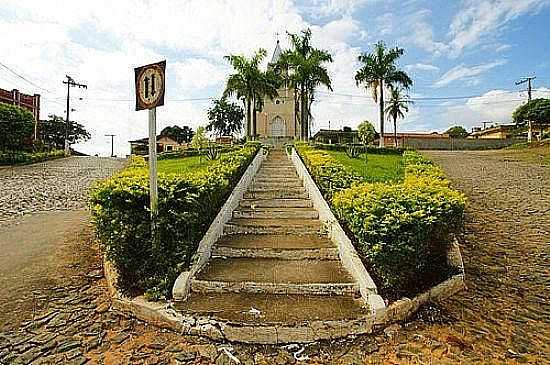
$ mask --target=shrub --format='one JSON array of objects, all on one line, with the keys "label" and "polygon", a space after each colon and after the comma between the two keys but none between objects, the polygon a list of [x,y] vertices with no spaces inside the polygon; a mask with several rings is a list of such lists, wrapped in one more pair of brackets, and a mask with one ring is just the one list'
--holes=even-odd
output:
[{"label": "shrub", "polygon": [[360,147],[359,147],[355,145],[349,145],[346,149],[346,155],[350,158],[354,158],[354,159],[359,157],[362,151],[361,151]]},{"label": "shrub", "polygon": [[[385,155],[386,154],[393,154],[402,155],[406,149],[401,148],[387,147],[377,147],[368,145],[360,144],[351,144],[351,145],[358,147],[362,153],[377,154]],[[312,143],[311,146],[317,149],[345,152],[350,145],[350,144],[335,144],[316,143]]]},{"label": "shrub", "polygon": [[331,201],[336,215],[354,235],[357,250],[378,279],[381,289],[399,296],[433,279],[434,274],[447,270],[445,257],[451,234],[461,227],[465,204],[465,197],[459,192],[451,189],[440,168],[416,153],[408,151],[405,155],[406,175],[404,183],[364,183],[336,193]]},{"label": "shrub", "polygon": [[48,152],[41,152],[31,153],[20,151],[6,151],[0,152],[0,165],[31,164],[59,158],[64,157],[64,150],[53,150]]},{"label": "shrub", "polygon": [[350,187],[355,183],[359,182],[363,179],[350,169],[336,162],[332,156],[325,152],[312,148],[305,144],[296,144],[296,147],[304,163],[326,199],[330,200],[334,192],[342,190]]},{"label": "shrub", "polygon": [[156,233],[154,239],[151,234],[151,221],[149,208],[149,194],[147,169],[143,158],[134,157],[127,169],[109,179],[96,184],[91,191],[89,202],[98,234],[107,256],[113,263],[119,274],[119,287],[125,292],[132,295],[144,292],[152,298],[169,297],[174,282],[178,275],[189,266],[191,259],[197,248],[198,244],[234,186],[249,164],[258,149],[256,145],[248,145],[240,150],[224,154],[206,169],[182,174],[159,174],[158,187],[159,191],[158,214],[155,221]]}]

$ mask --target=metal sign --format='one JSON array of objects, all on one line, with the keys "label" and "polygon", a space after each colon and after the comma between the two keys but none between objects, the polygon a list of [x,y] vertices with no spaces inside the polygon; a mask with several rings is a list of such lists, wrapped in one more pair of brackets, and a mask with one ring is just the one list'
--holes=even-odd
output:
[{"label": "metal sign", "polygon": [[149,109],[164,105],[165,85],[165,75],[166,61],[162,61],[160,62],[135,68],[135,80],[136,102],[136,111],[140,110]]}]

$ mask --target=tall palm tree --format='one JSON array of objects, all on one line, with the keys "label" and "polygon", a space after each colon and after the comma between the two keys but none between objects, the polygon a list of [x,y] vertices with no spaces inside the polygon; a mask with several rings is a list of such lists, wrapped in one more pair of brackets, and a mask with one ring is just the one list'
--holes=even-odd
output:
[{"label": "tall palm tree", "polygon": [[396,47],[392,49],[387,49],[385,43],[381,41],[375,45],[373,52],[369,54],[365,53],[361,54],[358,59],[363,65],[357,72],[355,78],[357,86],[364,84],[366,88],[370,88],[372,91],[373,98],[379,105],[380,135],[379,143],[380,147],[384,147],[384,90],[385,86],[395,86],[399,85],[407,89],[412,85],[412,79],[403,71],[398,69],[396,63],[399,57],[404,54],[404,49]]},{"label": "tall palm tree", "polygon": [[235,72],[229,76],[223,95],[223,98],[230,96],[234,96],[238,99],[243,101],[246,113],[246,134],[248,138],[255,137],[256,133],[256,106],[257,100],[261,99],[266,94],[272,97],[276,96],[276,87],[273,83],[270,75],[260,70],[259,66],[267,54],[265,49],[260,49],[250,58],[240,55],[231,55],[223,57],[229,61]]},{"label": "tall palm tree", "polygon": [[298,34],[287,33],[291,41],[292,49],[283,52],[279,60],[279,66],[287,70],[288,80],[289,86],[299,91],[297,96],[300,98],[300,118],[302,139],[309,139],[309,132],[311,112],[311,104],[314,99],[315,89],[322,85],[332,91],[331,80],[327,70],[323,63],[332,62],[332,56],[328,51],[314,48],[311,44],[311,30],[307,29]]},{"label": "tall palm tree", "polygon": [[263,110],[265,97],[272,100],[278,96],[278,92],[277,90],[282,80],[272,69],[268,69],[265,71],[261,71],[255,81],[254,91],[253,112],[252,124],[253,128],[253,137],[256,138],[257,134],[257,113]]},{"label": "tall palm tree", "polygon": [[398,145],[397,138],[397,118],[404,118],[404,113],[409,111],[409,105],[414,103],[409,99],[409,95],[405,94],[404,88],[400,87],[390,87],[390,99],[388,100],[388,104],[385,109],[386,114],[387,112],[388,121],[393,120],[394,131],[394,135],[395,147],[399,146]]}]

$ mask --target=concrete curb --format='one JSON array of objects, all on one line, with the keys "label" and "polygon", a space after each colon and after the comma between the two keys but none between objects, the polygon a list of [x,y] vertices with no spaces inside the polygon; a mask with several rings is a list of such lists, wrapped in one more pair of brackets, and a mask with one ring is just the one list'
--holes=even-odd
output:
[{"label": "concrete curb", "polygon": [[385,303],[381,296],[377,294],[377,287],[365,268],[356,251],[352,243],[332,212],[329,206],[302,161],[296,150],[292,149],[291,159],[295,166],[297,171],[307,190],[315,208],[319,213],[319,219],[324,223],[327,228],[330,239],[337,245],[341,261],[344,266],[358,284],[362,299],[370,309],[372,314],[377,318],[382,318],[385,308]]},{"label": "concrete curb", "polygon": [[232,217],[232,213],[237,207],[245,192],[246,192],[258,170],[265,159],[264,149],[260,148],[253,160],[220,210],[220,211],[199,243],[198,249],[192,259],[192,263],[188,271],[182,272],[177,278],[172,291],[173,298],[176,300],[185,300],[189,294],[191,279],[208,261],[211,256],[213,246],[216,242],[223,234],[224,226]]}]

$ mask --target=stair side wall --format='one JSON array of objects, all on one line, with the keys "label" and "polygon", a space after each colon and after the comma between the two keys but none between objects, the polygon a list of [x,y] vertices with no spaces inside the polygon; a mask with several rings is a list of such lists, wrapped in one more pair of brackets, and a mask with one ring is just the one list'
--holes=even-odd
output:
[{"label": "stair side wall", "polygon": [[319,213],[319,219],[325,224],[330,238],[337,246],[342,264],[358,284],[362,298],[376,317],[381,318],[384,314],[386,307],[383,298],[377,294],[377,287],[365,268],[356,251],[351,241],[332,212],[328,204],[310,175],[297,152],[296,149],[292,149],[292,153],[290,157],[295,167],[307,190],[315,208]]}]

